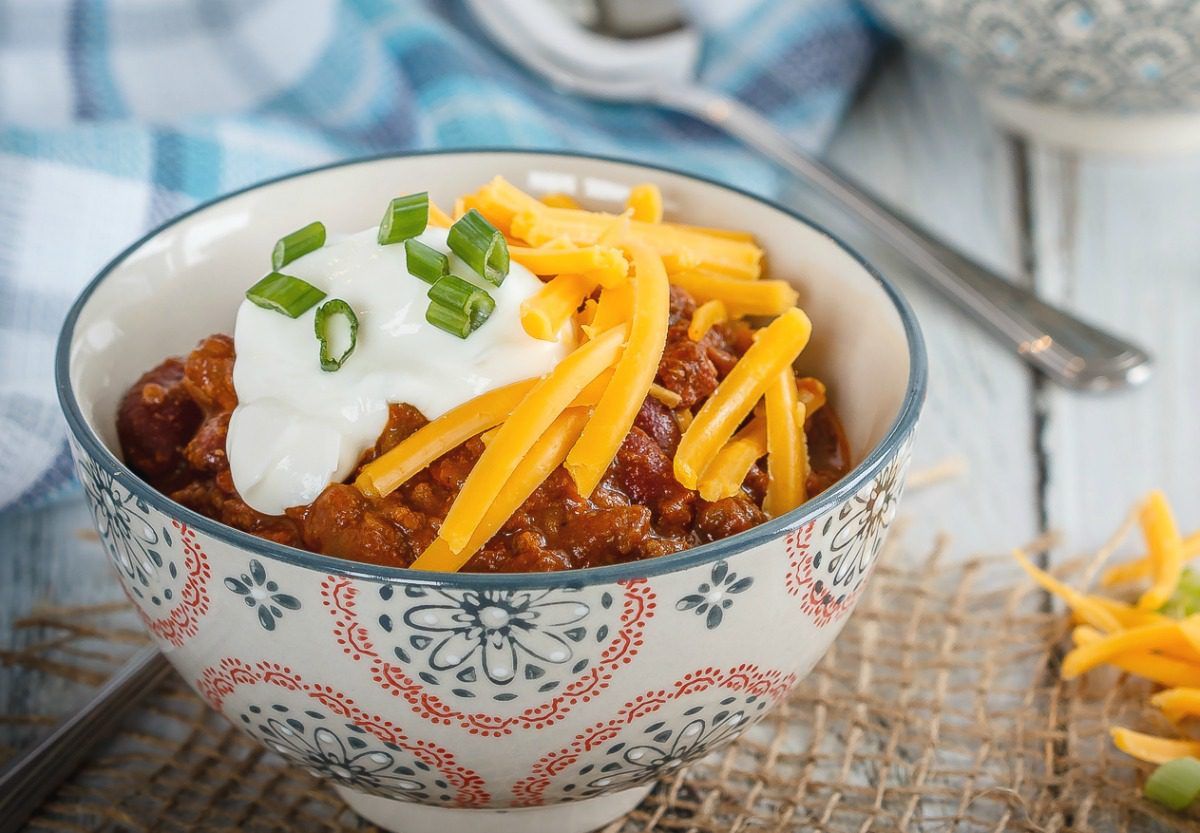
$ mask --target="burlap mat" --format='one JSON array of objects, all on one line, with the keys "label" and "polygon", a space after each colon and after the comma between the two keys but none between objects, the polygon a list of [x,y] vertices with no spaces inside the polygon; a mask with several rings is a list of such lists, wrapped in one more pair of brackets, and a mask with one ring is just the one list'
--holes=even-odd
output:
[{"label": "burlap mat", "polygon": [[[828,656],[779,709],[726,752],[665,779],[632,815],[607,829],[611,833],[641,831],[771,831],[1144,830],[1161,826],[1200,831],[1200,822],[1161,810],[1138,797],[1143,768],[1111,747],[1106,727],[1112,723],[1162,730],[1142,707],[1148,688],[1136,679],[1094,674],[1077,683],[1061,683],[1055,673],[1067,626],[1003,557],[947,566],[937,549],[922,561],[889,552],[854,616]],[[110,743],[42,809],[29,829],[56,831],[371,830],[344,808],[333,792],[251,743],[175,680],[152,698]],[[124,613],[111,607],[47,611],[19,624],[51,635],[29,649],[0,656],[12,668],[95,684],[141,641],[139,629]],[[2,718],[36,735],[50,716]]]}]

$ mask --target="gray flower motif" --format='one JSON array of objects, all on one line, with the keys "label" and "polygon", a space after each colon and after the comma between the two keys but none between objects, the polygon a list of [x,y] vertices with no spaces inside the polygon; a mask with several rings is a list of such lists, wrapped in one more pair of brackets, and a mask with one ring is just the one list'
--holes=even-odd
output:
[{"label": "gray flower motif", "polygon": [[301,606],[299,601],[293,596],[279,592],[278,583],[267,579],[265,568],[256,558],[249,561],[249,574],[244,573],[238,578],[226,577],[223,582],[229,590],[244,597],[245,604],[252,609],[257,609],[258,622],[266,631],[273,631],[276,626],[276,620],[282,618],[284,609],[291,610],[299,610]]},{"label": "gray flower motif", "polygon": [[753,584],[753,578],[749,576],[739,578],[738,573],[729,571],[727,563],[723,560],[717,562],[712,569],[709,582],[701,583],[694,594],[686,595],[676,603],[676,609],[682,612],[690,610],[701,616],[707,614],[705,621],[707,629],[716,629],[723,621],[724,611],[729,609],[733,603],[731,596],[743,592]]},{"label": "gray flower motif", "polygon": [[506,686],[522,676],[519,672],[528,660],[562,666],[574,658],[573,642],[582,639],[587,630],[579,624],[591,613],[588,605],[550,590],[538,592],[486,590],[458,595],[437,591],[433,603],[415,606],[404,613],[404,619],[408,626],[431,635],[422,641],[432,645],[428,660],[431,670],[446,671],[477,662],[487,679],[494,685]]},{"label": "gray flower motif", "polygon": [[903,483],[903,475],[907,460],[905,455],[901,454],[888,464],[875,480],[866,485],[839,509],[836,519],[831,515],[824,525],[824,534],[829,534],[834,523],[840,524],[829,543],[830,557],[828,567],[833,584],[839,588],[857,585],[872,564],[883,542],[883,535],[894,519]]},{"label": "gray flower motif", "polygon": [[89,457],[81,457],[80,462],[80,479],[83,484],[86,500],[102,542],[111,559],[125,575],[137,583],[129,586],[136,595],[142,596],[141,588],[150,587],[150,582],[165,562],[158,548],[172,544],[167,533],[162,536],[149,524],[149,505],[132,493],[122,494],[113,475]]},{"label": "gray flower motif", "polygon": [[565,788],[578,797],[591,797],[649,783],[667,773],[701,759],[730,742],[752,723],[766,705],[766,701],[750,695],[739,706],[731,697],[722,702],[711,715],[705,707],[695,707],[685,712],[686,722],[677,729],[662,721],[653,722],[642,730],[642,739],[619,740],[603,750],[604,760],[586,764],[577,771],[575,781]]},{"label": "gray flower motif", "polygon": [[272,733],[265,743],[278,754],[304,767],[314,777],[328,779],[348,787],[370,790],[374,793],[384,792],[409,797],[422,790],[423,785],[415,779],[391,776],[389,771],[397,765],[394,755],[384,750],[369,750],[357,752],[348,749],[343,741],[335,733],[324,727],[315,729],[310,740],[284,722],[273,718],[266,722]]}]

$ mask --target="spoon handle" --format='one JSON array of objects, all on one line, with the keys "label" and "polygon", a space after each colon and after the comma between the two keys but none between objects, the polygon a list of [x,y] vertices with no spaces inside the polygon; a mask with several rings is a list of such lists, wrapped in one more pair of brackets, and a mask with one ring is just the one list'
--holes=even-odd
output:
[{"label": "spoon handle", "polygon": [[1150,356],[1142,349],[1039,299],[1034,293],[1002,277],[943,242],[912,219],[891,208],[841,174],[798,149],[790,139],[756,111],[725,95],[696,86],[664,86],[657,91],[659,105],[695,116],[729,133],[805,180],[894,247],[933,286],[978,321],[1016,355],[1064,387],[1087,390],[1109,390],[1137,384],[1150,376]]},{"label": "spoon handle", "polygon": [[114,730],[121,718],[156,688],[170,674],[171,666],[156,648],[145,648],[136,654],[78,711],[61,724],[39,745],[0,774],[0,833],[14,833],[24,828],[24,823],[58,787],[83,762],[94,747]]}]

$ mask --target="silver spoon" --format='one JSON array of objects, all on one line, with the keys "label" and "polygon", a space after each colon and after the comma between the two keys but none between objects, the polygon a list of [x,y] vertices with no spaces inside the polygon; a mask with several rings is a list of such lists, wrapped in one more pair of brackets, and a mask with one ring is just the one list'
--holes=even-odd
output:
[{"label": "silver spoon", "polygon": [[629,39],[635,19],[612,25],[612,17],[626,2],[604,4],[606,29],[622,34],[616,38],[583,29],[545,0],[467,0],[474,14],[496,42],[518,61],[561,90],[600,100],[649,104],[689,114],[731,134],[809,183],[895,248],[927,282],[957,304],[1023,360],[1066,388],[1097,391],[1116,389],[1140,383],[1150,376],[1151,358],[1144,350],[1039,299],[1034,293],[1003,278],[942,241],[932,233],[794,145],[789,138],[756,111],[719,92],[700,86],[695,80],[701,36],[676,13],[677,29],[662,33],[664,0],[637,0],[635,5],[654,6],[657,13],[638,17],[653,21],[654,36]]}]

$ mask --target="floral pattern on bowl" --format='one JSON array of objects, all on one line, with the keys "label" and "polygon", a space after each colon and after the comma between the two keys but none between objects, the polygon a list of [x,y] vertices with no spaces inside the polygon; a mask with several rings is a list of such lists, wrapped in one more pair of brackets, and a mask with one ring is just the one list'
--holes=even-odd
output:
[{"label": "floral pattern on bowl", "polygon": [[867,0],[891,24],[921,48],[986,88],[1011,97],[1082,111],[1099,111],[1117,114],[1200,110],[1200,7],[1189,0],[1145,2],[1138,0]]},{"label": "floral pattern on bowl", "polygon": [[[382,797],[449,806],[525,806],[605,795],[642,785],[731,741],[756,722],[821,656],[858,598],[894,515],[911,444],[904,442],[874,477],[823,516],[774,540],[720,560],[646,578],[586,584],[562,573],[561,586],[462,588],[314,573],[296,565],[257,557],[182,524],[110,481],[89,503],[105,522],[103,537],[123,585],[161,642],[175,649],[170,657],[209,703],[276,753],[343,787]],[[205,608],[184,604],[166,611],[166,621],[188,622],[189,628],[163,629],[151,615],[165,584],[125,568],[121,555],[130,527],[162,529],[155,576],[185,575],[171,565],[204,564],[203,576],[225,575],[222,593],[204,592]],[[556,723],[590,721],[566,748],[547,749],[540,739]],[[675,649],[678,639],[705,644],[705,667],[693,667],[695,651]],[[468,770],[457,761],[490,759],[495,764]],[[84,475],[97,463],[76,449]],[[512,761],[525,759],[521,777],[512,778]],[[103,513],[126,512],[118,522]]]}]

